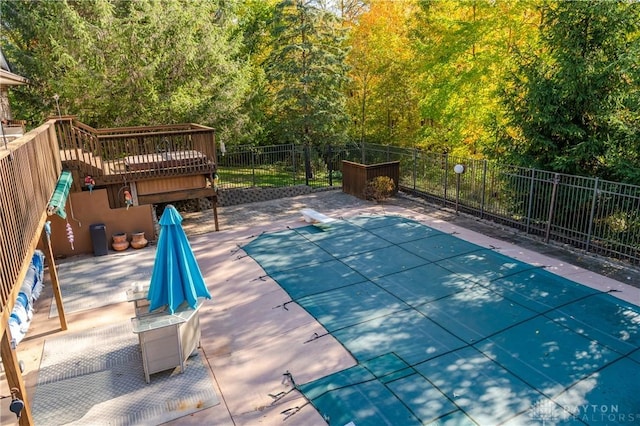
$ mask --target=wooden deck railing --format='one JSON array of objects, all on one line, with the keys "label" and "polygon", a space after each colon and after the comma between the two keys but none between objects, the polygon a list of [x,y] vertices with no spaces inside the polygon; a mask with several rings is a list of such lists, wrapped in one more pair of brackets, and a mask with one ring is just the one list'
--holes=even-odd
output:
[{"label": "wooden deck railing", "polygon": [[[47,217],[46,208],[64,165],[74,172],[74,185],[79,185],[83,176],[90,175],[96,180],[96,185],[173,176],[179,176],[216,173],[216,153],[214,129],[193,124],[105,129],[94,129],[77,121],[72,117],[57,117],[12,142],[0,140],[0,312],[3,318],[7,315],[7,308],[12,307],[17,295],[13,294],[23,279]],[[6,324],[5,320],[2,324],[2,331]]]},{"label": "wooden deck railing", "polygon": [[[20,424],[33,424],[26,391],[15,350],[12,346],[9,319],[39,241],[44,243],[57,305],[62,308],[62,300],[55,276],[55,266],[48,240],[43,237],[48,205],[64,166],[70,168],[76,182],[88,174],[94,176],[97,185],[170,176],[174,174],[182,176],[214,173],[216,161],[214,129],[194,125],[166,126],[147,128],[103,129],[99,131],[77,122],[71,117],[58,117],[12,141],[0,134],[0,355],[8,386],[16,391],[25,402]],[[59,315],[62,331],[67,329],[63,308]]]},{"label": "wooden deck railing", "polygon": [[49,121],[5,146],[4,141],[0,141],[0,312],[2,316],[1,328],[3,333],[7,323],[9,313],[8,308],[13,307],[18,290],[25,276],[35,248],[46,220],[46,208],[61,172],[61,165],[54,121]]},{"label": "wooden deck railing", "polygon": [[193,124],[95,129],[79,122],[72,117],[61,117],[57,124],[57,132],[59,136],[61,160],[80,177],[91,175],[98,185],[103,185],[161,177],[203,174],[213,174],[216,170],[216,157],[215,134],[214,129]]}]

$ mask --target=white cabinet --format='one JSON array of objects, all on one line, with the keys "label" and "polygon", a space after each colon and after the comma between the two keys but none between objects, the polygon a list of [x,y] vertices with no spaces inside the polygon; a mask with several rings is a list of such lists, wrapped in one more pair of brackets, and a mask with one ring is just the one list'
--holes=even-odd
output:
[{"label": "white cabinet", "polygon": [[199,347],[201,332],[198,312],[203,302],[199,299],[196,309],[187,308],[179,308],[173,315],[166,312],[157,312],[132,318],[133,331],[138,335],[141,348],[146,382],[149,383],[151,374],[178,367],[183,373],[185,360]]}]

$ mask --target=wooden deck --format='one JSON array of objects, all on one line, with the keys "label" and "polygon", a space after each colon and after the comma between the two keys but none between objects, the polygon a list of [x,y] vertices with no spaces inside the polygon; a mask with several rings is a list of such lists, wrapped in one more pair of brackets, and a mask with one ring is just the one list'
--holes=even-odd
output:
[{"label": "wooden deck", "polygon": [[215,134],[213,129],[193,124],[99,129],[94,129],[69,117],[62,117],[56,124],[56,133],[59,139],[61,165],[72,172],[74,180],[74,191],[86,190],[85,180],[89,175],[95,183],[94,187],[108,189],[111,208],[124,207],[122,192],[126,189],[133,195],[135,204],[157,204],[204,197],[217,198],[211,184],[216,171],[216,157]]},{"label": "wooden deck", "polygon": [[68,116],[58,120],[56,131],[59,139],[61,162],[74,173],[74,182],[83,182],[85,176],[91,176],[95,181],[97,187],[120,183],[188,175],[213,175],[216,171],[216,157],[215,134],[214,129],[192,124],[165,126],[131,127],[116,129],[94,129]]},{"label": "wooden deck", "polygon": [[195,124],[101,129],[93,129],[69,116],[51,120],[10,143],[0,151],[0,201],[4,207],[0,224],[0,244],[3,248],[0,253],[0,331],[4,331],[9,314],[17,296],[16,286],[24,277],[33,252],[43,236],[43,227],[47,217],[46,208],[61,172],[65,169],[72,171],[74,184],[71,192],[85,190],[84,178],[89,175],[93,177],[97,187],[108,187],[116,199],[123,186],[140,186],[138,204],[153,204],[202,197],[216,197],[209,180],[216,171],[215,133],[213,129]]},{"label": "wooden deck", "polygon": [[[95,188],[105,187],[109,192],[110,208],[122,207],[123,198],[120,193],[126,188],[135,195],[137,204],[154,204],[192,198],[214,197],[214,227],[218,230],[215,192],[210,183],[216,172],[216,157],[215,134],[213,129],[193,124],[125,128],[119,129],[94,129],[70,117],[58,117],[27,133],[0,148],[0,203],[3,207],[0,211],[0,303],[0,352],[7,382],[26,403],[19,424],[32,424],[29,401],[7,324],[36,248],[43,248],[57,303],[60,307],[58,320],[63,331],[67,328],[50,240],[45,231],[45,224],[48,220],[47,207],[62,171],[69,170],[73,176],[72,193],[87,190],[84,179],[90,175],[95,182]],[[137,198],[137,184],[143,191]],[[64,233],[59,233],[51,236],[64,238]],[[109,210],[103,206],[103,212]]]}]

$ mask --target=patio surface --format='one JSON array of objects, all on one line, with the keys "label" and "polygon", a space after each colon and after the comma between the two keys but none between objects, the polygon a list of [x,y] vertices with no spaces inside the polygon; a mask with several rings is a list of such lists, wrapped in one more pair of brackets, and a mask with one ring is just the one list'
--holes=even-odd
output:
[{"label": "patio surface", "polygon": [[[306,225],[301,219],[300,208],[312,208],[333,218],[347,218],[363,215],[398,215],[418,221],[432,228],[533,265],[544,266],[546,270],[603,292],[616,291],[611,295],[640,306],[639,274],[636,269],[552,245],[546,245],[513,231],[437,208],[402,195],[382,204],[366,202],[337,191],[326,191],[304,196],[238,206],[220,208],[220,232],[212,232],[211,212],[185,214],[184,226],[213,297],[201,309],[202,339],[201,354],[209,367],[219,404],[167,423],[173,425],[205,424],[226,425],[282,424],[305,425],[324,425],[328,424],[298,391],[292,391],[291,376],[299,383],[307,383],[356,365],[355,359],[330,335],[310,344],[306,343],[311,337],[326,334],[325,328],[296,303],[290,303],[291,297],[251,258],[241,248],[265,232],[281,231]],[[45,291],[38,301],[37,310],[29,332],[18,348],[18,356],[25,364],[24,376],[32,398],[38,377],[44,342],[48,339],[126,321],[133,316],[133,305],[114,299],[109,305],[67,313],[69,330],[61,332],[56,318],[51,318],[51,285],[45,285]],[[121,282],[126,286],[140,277],[130,270],[144,254],[131,250],[98,258],[100,263],[113,261],[113,270],[122,272]],[[5,410],[9,400],[3,399],[0,420],[1,424],[16,424],[14,415]],[[87,261],[86,256],[59,261],[61,270],[69,263]],[[3,377],[1,395],[8,395],[8,389]],[[61,282],[63,295],[72,292],[64,288],[72,283]],[[69,409],[73,409],[73,401],[69,401]],[[154,247],[144,249],[151,253]]]}]

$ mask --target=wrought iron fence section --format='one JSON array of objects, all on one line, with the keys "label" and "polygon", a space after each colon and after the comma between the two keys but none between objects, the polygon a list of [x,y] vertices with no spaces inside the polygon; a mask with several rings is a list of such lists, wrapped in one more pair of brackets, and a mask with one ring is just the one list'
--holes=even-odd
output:
[{"label": "wrought iron fence section", "polygon": [[376,164],[394,161],[401,161],[402,158],[406,156],[407,150],[406,148],[390,146],[391,145],[371,144],[366,144],[361,148],[364,155],[360,155],[363,160],[356,161],[368,165]]},{"label": "wrought iron fence section", "polygon": [[432,154],[416,149],[412,149],[409,155],[401,156],[397,159],[400,161],[400,173],[399,184],[401,188],[408,191],[417,193],[422,197],[432,202],[442,204],[446,196],[446,170],[444,160]]},{"label": "wrought iron fence section", "polygon": [[638,251],[640,244],[640,187],[595,179],[594,178],[590,226],[586,249],[593,252],[607,256],[620,257],[632,260],[636,263],[640,263],[640,255]]},{"label": "wrought iron fence section", "polygon": [[547,240],[551,238],[555,240],[582,248],[586,248],[593,191],[593,179],[583,177],[558,174],[554,177],[555,193],[555,199],[552,199],[554,209],[549,214],[550,225]]},{"label": "wrought iron fence section", "polygon": [[360,144],[352,143],[345,146],[297,146],[289,144],[264,147],[243,146],[229,147],[225,154],[218,152],[218,172],[221,176],[220,186],[224,188],[243,187],[285,186],[305,184],[316,188],[341,186],[341,168],[343,159],[369,165],[393,161],[400,161],[400,187],[436,204],[509,226],[548,241],[552,240],[594,253],[640,263],[640,187],[632,185],[503,164],[493,161],[463,158],[447,154],[431,153],[415,148],[394,147],[380,144]]},{"label": "wrought iron fence section", "polygon": [[347,159],[360,154],[343,147],[337,147],[328,145],[307,147],[300,145],[284,144],[269,146],[255,146],[247,145],[227,147],[224,153],[218,150],[218,175],[220,188],[281,187],[300,185],[308,185],[314,187],[329,187],[341,184],[341,163],[343,159]]},{"label": "wrought iron fence section", "polygon": [[501,165],[494,162],[483,162],[483,187],[479,217],[497,221],[521,230],[525,230],[531,225],[527,219],[533,206],[530,195],[532,183],[530,177],[531,170],[510,166]]}]

